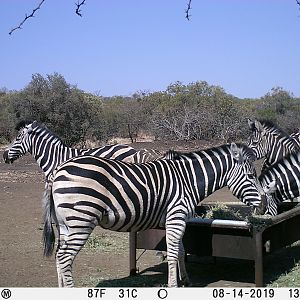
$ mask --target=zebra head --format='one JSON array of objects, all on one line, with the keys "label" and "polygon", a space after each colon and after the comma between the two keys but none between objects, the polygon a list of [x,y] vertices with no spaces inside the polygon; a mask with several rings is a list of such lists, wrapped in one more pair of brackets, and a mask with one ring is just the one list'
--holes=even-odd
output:
[{"label": "zebra head", "polygon": [[300,149],[299,144],[297,141],[297,134],[290,136],[280,128],[275,125],[271,122],[266,120],[260,121],[252,121],[248,119],[248,124],[250,128],[251,132],[248,141],[248,146],[253,150],[255,154],[257,159],[265,158],[262,168],[264,170],[271,165],[279,161],[289,154],[293,153],[297,153]]},{"label": "zebra head", "polygon": [[267,155],[267,149],[265,132],[264,128],[260,122],[256,120],[252,121],[248,118],[248,124],[251,131],[251,133],[248,139],[248,144],[247,142],[248,147],[252,149],[257,159],[261,159]]},{"label": "zebra head", "polygon": [[273,216],[277,215],[277,203],[282,201],[280,200],[278,200],[276,196],[277,186],[276,181],[275,179],[271,180],[265,177],[263,178],[260,176],[262,186],[264,191],[266,195],[266,203],[264,209],[264,214]]},{"label": "zebra head", "polygon": [[33,130],[33,126],[35,125],[36,121],[32,122],[26,121],[20,121],[16,127],[18,134],[16,138],[12,144],[4,151],[3,156],[5,163],[11,163],[25,154],[31,151],[31,139],[30,137]]},{"label": "zebra head", "polygon": [[235,196],[243,202],[250,206],[254,206],[259,213],[260,213],[262,209],[262,205],[265,195],[265,194],[258,180],[253,162],[255,160],[255,156],[253,151],[245,145],[240,145],[238,146],[233,142],[230,147],[230,151],[233,158],[233,164],[227,176],[227,185],[234,196]]}]

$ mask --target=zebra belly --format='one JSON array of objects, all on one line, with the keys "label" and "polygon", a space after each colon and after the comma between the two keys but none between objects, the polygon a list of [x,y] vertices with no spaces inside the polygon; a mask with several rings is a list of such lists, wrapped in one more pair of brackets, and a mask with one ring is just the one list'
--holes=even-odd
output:
[{"label": "zebra belly", "polygon": [[[64,195],[62,196],[56,195],[54,199],[56,215],[59,225],[63,227],[65,226],[71,230],[74,228],[93,228],[98,225],[103,228],[115,231],[127,232],[134,231],[139,231],[151,228],[164,227],[166,214],[163,210],[158,214],[153,212],[150,210],[144,219],[139,218],[135,211],[125,212],[122,210],[117,210],[113,207],[109,207],[103,204],[100,199],[90,198],[85,195],[73,194],[68,194],[68,196]],[[128,198],[126,202],[131,202]]]},{"label": "zebra belly", "polygon": [[84,185],[80,186],[76,181],[55,181],[53,185],[53,197],[57,215],[60,220],[70,228],[79,226],[86,227],[98,225],[106,229],[117,231],[137,231],[157,227],[158,225],[163,226],[165,218],[166,205],[166,201],[161,201],[154,197],[132,196],[127,190],[128,196],[125,191],[121,191],[119,197],[113,196],[113,192],[94,185],[94,180],[85,180]]}]

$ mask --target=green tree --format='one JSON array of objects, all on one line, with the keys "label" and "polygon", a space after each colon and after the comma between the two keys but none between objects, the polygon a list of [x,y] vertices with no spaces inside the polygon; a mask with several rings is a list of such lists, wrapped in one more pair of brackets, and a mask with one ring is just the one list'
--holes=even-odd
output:
[{"label": "green tree", "polygon": [[47,75],[45,79],[41,74],[34,74],[30,83],[21,91],[13,96],[12,107],[19,119],[27,119],[36,120],[45,124],[51,128],[56,134],[62,138],[67,145],[72,145],[84,142],[88,131],[95,118],[95,107],[96,103],[90,101],[83,91],[79,90],[78,88],[67,83],[63,76],[57,73]]},{"label": "green tree", "polygon": [[300,104],[299,99],[296,98],[289,92],[280,87],[275,87],[258,101],[257,110],[257,114],[258,118],[271,120],[280,127],[284,129],[289,133],[299,130],[300,117],[299,114],[300,108]]},{"label": "green tree", "polygon": [[0,92],[0,144],[7,144],[5,143],[11,142],[15,134],[14,130],[15,126],[16,119],[14,114],[12,113],[11,108],[11,97],[12,93],[9,92],[4,89],[3,88]]}]

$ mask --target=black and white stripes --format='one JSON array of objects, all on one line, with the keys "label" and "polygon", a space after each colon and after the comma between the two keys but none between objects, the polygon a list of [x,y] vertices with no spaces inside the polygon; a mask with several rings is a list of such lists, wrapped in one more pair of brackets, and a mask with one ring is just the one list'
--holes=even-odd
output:
[{"label": "black and white stripes", "polygon": [[127,145],[118,144],[114,145],[109,145],[97,148],[87,149],[80,149],[67,147],[61,140],[46,127],[36,121],[32,122],[22,122],[18,124],[16,128],[19,132],[19,133],[12,145],[5,151],[3,155],[5,162],[10,163],[29,152],[37,162],[40,167],[43,171],[45,175],[46,181],[48,181],[50,176],[55,168],[70,158],[85,154],[130,162],[147,162],[145,161],[156,159],[162,155],[158,152],[153,150],[137,150]]},{"label": "black and white stripes", "polygon": [[300,151],[296,154],[290,154],[280,161],[274,164],[267,169],[260,175],[259,179],[264,190],[267,194],[267,204],[265,214],[276,215],[277,213],[277,208],[280,203],[284,201],[294,199],[300,197]]},{"label": "black and white stripes", "polygon": [[300,150],[300,144],[296,142],[297,134],[293,137],[289,136],[279,128],[272,123],[268,121],[254,121],[248,120],[248,124],[250,128],[251,133],[248,140],[248,145],[254,152],[257,158],[257,159],[264,158],[264,161],[262,169],[263,170],[267,167],[277,162],[283,158],[287,155],[291,153],[295,153]]},{"label": "black and white stripes", "polygon": [[252,162],[254,158],[253,153],[247,146],[232,144],[201,151],[184,154],[174,152],[171,159],[165,159],[143,164],[130,164],[86,155],[71,159],[60,166],[54,174],[53,185],[49,184],[48,189],[45,194],[46,203],[51,203],[46,207],[44,236],[45,240],[45,254],[50,255],[53,248],[53,231],[51,221],[51,217],[56,221],[59,234],[59,239],[56,256],[59,286],[73,286],[72,269],[72,264],[75,257],[85,243],[95,226],[99,225],[104,228],[117,231],[138,231],[161,226],[166,227],[167,254],[169,270],[168,286],[177,286],[177,265],[179,261],[181,277],[185,284],[189,282],[184,265],[184,252],[182,241],[187,219],[193,216],[195,207],[199,202],[219,188],[227,185],[234,195],[247,204],[258,206],[261,200],[260,189]]},{"label": "black and white stripes", "polygon": [[300,149],[300,132],[295,132],[297,133],[293,133],[290,135],[291,137],[298,146]]}]

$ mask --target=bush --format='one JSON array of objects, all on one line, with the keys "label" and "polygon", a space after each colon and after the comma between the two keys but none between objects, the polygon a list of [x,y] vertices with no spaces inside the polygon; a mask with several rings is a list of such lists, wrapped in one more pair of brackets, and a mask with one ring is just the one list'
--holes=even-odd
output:
[{"label": "bush", "polygon": [[62,75],[55,73],[44,77],[39,74],[34,74],[29,84],[22,91],[10,92],[4,89],[0,89],[0,143],[6,143],[12,140],[15,136],[14,128],[17,121],[25,119],[36,120],[44,124],[64,140],[66,144],[71,146],[77,144],[84,146],[87,140],[106,142],[110,139],[121,137],[130,138],[133,143],[141,133],[153,136],[157,139],[181,140],[185,141],[198,139],[213,140],[221,140],[225,142],[246,140],[248,135],[247,118],[258,118],[269,119],[284,129],[289,133],[298,131],[300,122],[300,100],[281,88],[274,88],[261,99],[239,99],[225,92],[223,88],[209,84],[203,80],[185,85],[180,82],[171,83],[165,91],[149,93],[145,92],[138,92],[129,97],[116,96],[112,97],[102,97],[81,91],[77,87],[67,83]]},{"label": "bush", "polygon": [[82,91],[67,83],[61,75],[56,73],[52,75],[47,75],[46,79],[41,74],[34,74],[30,83],[21,91],[14,94],[11,102],[12,110],[18,119],[23,119],[36,120],[43,123],[59,136],[60,136],[65,143],[70,146],[79,143],[83,143],[86,139],[89,131],[95,119],[99,117],[99,112],[100,102],[92,102]]}]

